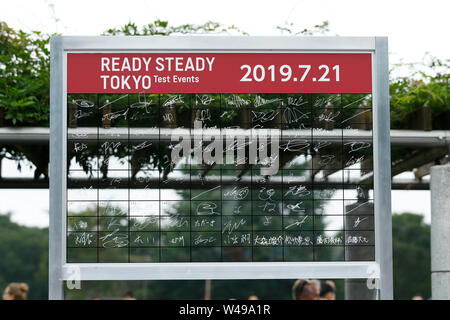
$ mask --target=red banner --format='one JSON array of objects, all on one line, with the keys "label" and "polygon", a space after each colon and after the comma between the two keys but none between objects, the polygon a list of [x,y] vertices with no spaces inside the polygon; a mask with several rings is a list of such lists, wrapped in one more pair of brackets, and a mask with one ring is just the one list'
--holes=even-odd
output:
[{"label": "red banner", "polygon": [[372,93],[371,53],[224,53],[191,54],[186,53],[150,54],[142,53],[68,53],[67,58],[67,93],[239,93]]}]

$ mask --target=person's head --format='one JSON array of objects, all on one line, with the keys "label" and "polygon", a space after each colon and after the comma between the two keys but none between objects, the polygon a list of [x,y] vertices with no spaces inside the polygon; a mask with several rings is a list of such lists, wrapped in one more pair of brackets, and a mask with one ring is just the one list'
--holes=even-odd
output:
[{"label": "person's head", "polygon": [[412,297],[412,300],[424,300],[424,299],[420,294],[416,294],[416,295]]},{"label": "person's head", "polygon": [[3,300],[26,300],[27,298],[27,293],[29,289],[27,284],[23,283],[10,283],[6,288],[4,291],[3,296]]},{"label": "person's head", "polygon": [[249,296],[248,299],[249,300],[259,300],[258,296],[257,296],[254,294],[253,294]]},{"label": "person's head", "polygon": [[292,295],[294,300],[318,300],[320,297],[320,282],[316,280],[312,280],[298,279],[294,284],[292,288]]},{"label": "person's head", "polygon": [[326,281],[321,283],[320,294],[320,298],[323,300],[336,300],[335,289],[335,287],[329,282],[331,281]]},{"label": "person's head", "polygon": [[134,297],[132,292],[131,291],[127,291],[129,292],[126,292],[124,296],[123,296],[121,300],[136,300],[136,298]]}]

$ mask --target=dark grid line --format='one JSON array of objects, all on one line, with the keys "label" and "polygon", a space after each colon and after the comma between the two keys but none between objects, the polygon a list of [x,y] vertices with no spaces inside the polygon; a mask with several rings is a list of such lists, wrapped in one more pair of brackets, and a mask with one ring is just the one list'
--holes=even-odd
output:
[{"label": "dark grid line", "polygon": [[[315,119],[315,115],[313,103],[313,96],[314,95],[310,94],[308,96],[309,100],[311,116],[311,169],[310,174],[311,172],[311,186],[312,212],[313,218],[315,215],[315,197],[314,178],[315,176],[313,175],[314,171],[314,164],[313,159],[315,154],[314,147],[314,133]],[[314,218],[313,219],[313,243],[312,247],[313,261],[316,261],[316,256],[315,243],[316,241],[314,229],[315,229]]]},{"label": "dark grid line", "polygon": [[[250,164],[250,197],[252,212],[251,224],[252,228],[252,233],[250,238],[251,244],[251,261],[254,262],[254,253],[255,249],[254,246],[255,242],[254,238],[253,221],[253,211],[254,213],[253,206],[254,206],[253,193],[254,188],[253,187],[253,173],[254,175],[253,168],[253,164]],[[250,104],[250,111],[251,113],[254,108],[254,104],[252,101]],[[253,134],[253,126],[251,126],[252,130],[251,129],[251,134]],[[259,155],[257,153],[257,159],[259,159]],[[252,141],[254,142],[253,138]]]},{"label": "dark grid line", "polygon": [[[342,122],[343,116],[343,107],[342,94],[340,94],[340,107],[341,115],[340,119],[341,127],[341,137],[342,141],[341,142],[341,155],[342,153],[341,159],[341,163],[342,169],[344,169],[344,161],[345,157],[344,152],[344,134]],[[343,226],[342,231],[345,242],[346,234],[346,222],[345,201],[345,196],[343,196],[344,199],[342,200],[343,206],[342,210],[343,214]],[[344,180],[344,172],[346,171],[342,170],[342,188],[343,190]],[[346,248],[344,245],[344,260],[346,260]]]},{"label": "dark grid line", "polygon": [[[159,238],[159,245],[161,246],[162,241],[161,240],[161,189],[161,178],[162,178],[160,170],[158,170],[158,178],[159,184],[158,182],[159,202],[159,234],[158,232]],[[159,136],[158,147],[158,151],[160,148],[161,126],[161,97],[159,93],[158,96],[158,128]],[[160,246],[159,248],[159,259],[158,263],[162,261],[162,251]]]},{"label": "dark grid line", "polygon": [[[131,260],[131,241],[130,226],[131,218],[130,214],[131,214],[130,208],[131,194],[131,190],[130,186],[131,182],[131,169],[132,171],[131,164],[131,155],[127,153],[128,167],[128,179],[127,184],[128,182],[128,216],[128,261],[130,264]],[[128,116],[131,110],[130,99],[130,95],[127,95],[127,121],[128,125],[127,132],[127,141],[128,147],[127,145],[128,150],[131,150],[130,135],[130,120],[131,122],[130,116]]]},{"label": "dark grid line", "polygon": [[[220,192],[221,205],[222,211],[220,217],[220,224],[222,230],[223,226],[223,191],[224,193],[222,180],[223,174],[223,163],[224,163],[223,159],[224,155],[222,153],[222,160],[220,164],[220,187],[221,185]],[[220,232],[220,261],[223,261],[223,232]],[[219,94],[219,114],[221,117],[222,113],[222,94]],[[224,128],[221,118],[219,118],[219,126],[220,132],[222,135],[223,126]]]},{"label": "dark grid line", "polygon": [[[192,188],[189,187],[189,204],[190,216],[189,214],[190,220],[189,239],[190,243],[189,250],[189,261],[192,262],[192,218],[191,220],[192,214]],[[193,110],[192,106],[191,95],[189,95],[189,108],[191,117],[190,122],[192,123],[193,118],[192,116]],[[192,176],[192,161],[188,160],[189,162],[189,171],[190,187],[192,184],[192,180],[191,182]],[[192,131],[191,125],[189,127],[189,132],[191,135]],[[197,164],[198,167],[201,164]],[[202,145],[203,143],[203,138],[202,140]]]},{"label": "dark grid line", "polygon": [[[96,169],[97,175],[97,231],[100,227],[100,223],[99,212],[100,209],[99,204],[99,195],[100,191],[99,184],[99,169],[100,162],[99,164],[98,146],[99,142],[97,140],[96,146],[96,153],[97,161],[97,171]],[[99,116],[100,110],[99,112],[100,102],[100,98],[98,94],[97,93],[96,97],[97,102],[96,123],[99,123]],[[101,262],[100,261],[100,250],[101,249],[97,248],[96,253],[97,263]],[[96,136],[98,140],[99,137],[99,128],[97,125],[96,132],[97,130],[97,134]],[[98,246],[100,240],[99,235],[98,233],[97,235],[97,244]]]}]

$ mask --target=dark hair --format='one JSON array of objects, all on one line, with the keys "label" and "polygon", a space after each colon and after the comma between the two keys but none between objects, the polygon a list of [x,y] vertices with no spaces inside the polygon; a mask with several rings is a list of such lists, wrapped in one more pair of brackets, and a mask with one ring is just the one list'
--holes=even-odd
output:
[{"label": "dark hair", "polygon": [[134,297],[133,292],[131,291],[127,291],[124,296],[129,297]]},{"label": "dark hair", "polygon": [[292,288],[292,297],[294,300],[298,300],[301,298],[302,294],[304,294],[308,296],[312,294],[312,291],[310,287],[313,281],[304,279],[298,279],[294,284]]},{"label": "dark hair", "polygon": [[326,282],[322,282],[321,285],[320,293],[320,297],[324,297],[327,294],[331,292],[331,293],[335,293],[335,288],[328,283]]}]

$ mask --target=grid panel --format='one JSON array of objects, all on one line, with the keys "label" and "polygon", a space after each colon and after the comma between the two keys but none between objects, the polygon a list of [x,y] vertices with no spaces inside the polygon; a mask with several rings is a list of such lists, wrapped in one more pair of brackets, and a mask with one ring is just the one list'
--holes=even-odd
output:
[{"label": "grid panel", "polygon": [[[372,170],[372,143],[350,140],[354,130],[372,130],[370,95],[347,94],[118,94],[68,95],[68,119],[67,262],[197,262],[232,261],[374,261],[373,181],[366,180],[362,183],[354,182]],[[277,154],[274,140],[261,141],[261,132],[266,129],[277,130],[279,139],[278,154],[274,160],[266,156]],[[266,175],[267,160],[278,162],[278,170]],[[259,156],[254,164],[248,163],[253,142]],[[180,147],[178,136],[191,139],[185,150]],[[223,139],[216,150],[212,147],[217,131]],[[176,160],[171,155],[176,149],[182,157]],[[226,132],[239,136],[227,141]],[[321,138],[333,133],[333,140]],[[229,163],[227,150],[235,162]],[[202,128],[204,136],[195,136]],[[265,148],[266,157],[261,155]]]}]

